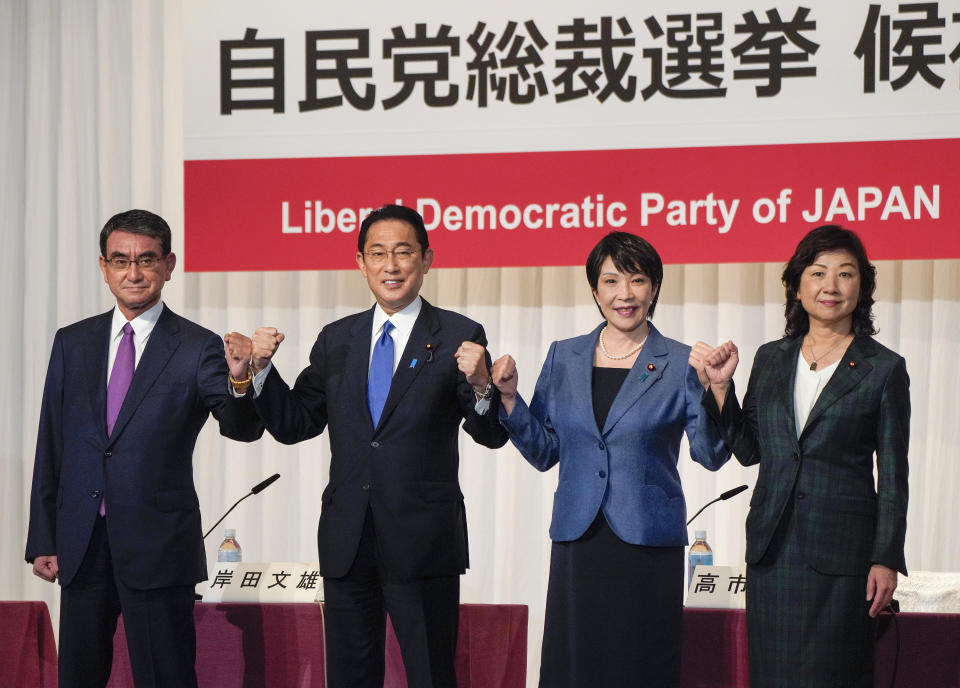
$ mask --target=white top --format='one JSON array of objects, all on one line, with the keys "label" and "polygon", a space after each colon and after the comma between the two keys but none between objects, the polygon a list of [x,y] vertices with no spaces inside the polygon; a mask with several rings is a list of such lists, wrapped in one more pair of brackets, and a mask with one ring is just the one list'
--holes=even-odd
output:
[{"label": "white top", "polygon": [[[134,331],[133,338],[135,350],[135,359],[134,366],[137,366],[150,336],[159,318],[163,308],[162,300],[134,319],[129,321]],[[112,320],[107,372],[107,385],[111,375],[115,360],[123,334],[123,327],[128,322],[125,316],[120,312],[119,308],[115,307]]]},{"label": "white top", "polygon": [[794,395],[796,428],[797,438],[801,435],[809,415],[822,391],[839,365],[839,360],[828,366],[815,370],[810,370],[810,365],[803,357],[802,351],[799,351],[798,356]]}]

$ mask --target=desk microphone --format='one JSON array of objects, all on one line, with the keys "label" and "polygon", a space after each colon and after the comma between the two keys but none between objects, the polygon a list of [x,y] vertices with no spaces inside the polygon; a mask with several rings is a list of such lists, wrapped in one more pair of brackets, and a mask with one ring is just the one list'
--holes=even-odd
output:
[{"label": "desk microphone", "polygon": [[748,489],[748,485],[745,484],[729,490],[723,493],[718,497],[707,503],[688,520],[686,525],[688,525],[701,513],[709,506],[718,501],[725,500],[737,495]]},{"label": "desk microphone", "polygon": [[237,505],[245,499],[253,495],[259,494],[261,492],[274,482],[280,478],[280,474],[276,473],[262,481],[255,486],[245,495],[235,502],[207,532],[203,536],[204,539],[216,528]]}]

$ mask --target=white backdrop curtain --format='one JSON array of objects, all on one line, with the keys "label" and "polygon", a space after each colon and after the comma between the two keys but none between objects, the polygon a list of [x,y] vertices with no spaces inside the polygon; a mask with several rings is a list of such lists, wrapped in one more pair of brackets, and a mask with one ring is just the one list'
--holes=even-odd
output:
[{"label": "white backdrop curtain", "polygon": [[[43,380],[55,329],[111,307],[112,299],[97,268],[97,233],[107,217],[120,210],[141,206],[164,215],[174,229],[174,249],[182,253],[182,105],[182,12],[179,0],[4,0],[0,5],[0,215],[3,219],[0,286],[4,331],[0,344],[3,383],[0,387],[0,599],[45,599],[57,623],[59,590],[33,577],[23,559],[35,438]],[[905,355],[912,383],[911,464],[907,563],[914,570],[960,571],[960,513],[955,487],[960,483],[960,391],[956,380],[960,355],[960,261],[879,262],[877,318],[880,341]],[[556,471],[541,475],[527,465],[510,445],[496,452],[475,446],[463,436],[461,478],[468,510],[472,567],[462,582],[463,601],[530,605],[528,684],[536,685],[550,544],[547,535]],[[325,437],[288,448],[268,438],[250,446],[223,440],[212,422],[203,430],[195,456],[196,481],[206,524],[263,477],[279,471],[281,481],[237,510],[224,525],[237,528],[246,561],[316,560],[315,527],[330,457]],[[587,332],[599,321],[581,268],[443,270],[440,254],[422,292],[434,304],[463,312],[486,326],[493,356],[509,351],[519,362],[521,392],[529,397],[550,341]],[[219,332],[275,325],[288,335],[275,361],[289,381],[299,371],[321,325],[372,303],[364,280],[357,271],[193,274],[177,271],[163,293],[170,308]],[[668,266],[655,322],[664,334],[686,342],[735,340],[743,358],[736,382],[743,391],[755,348],[783,332],[781,264]],[[704,512],[695,527],[708,531],[718,565],[742,562],[747,495]],[[681,471],[690,513],[723,490],[755,480],[756,472],[732,462],[713,475],[690,461],[683,449]],[[223,251],[256,251],[240,236]],[[221,533],[215,533],[206,547],[212,562]]]}]

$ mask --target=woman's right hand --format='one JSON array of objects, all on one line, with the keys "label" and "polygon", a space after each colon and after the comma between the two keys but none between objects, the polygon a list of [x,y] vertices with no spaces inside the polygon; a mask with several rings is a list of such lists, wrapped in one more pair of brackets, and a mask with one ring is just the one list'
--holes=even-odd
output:
[{"label": "woman's right hand", "polygon": [[515,361],[508,353],[499,358],[494,362],[491,374],[493,383],[500,392],[501,403],[509,416],[512,412],[517,391],[518,374]]},{"label": "woman's right hand", "polygon": [[729,384],[737,367],[739,360],[737,347],[731,340],[715,348],[703,358],[704,370],[711,386],[720,386],[724,388]]}]

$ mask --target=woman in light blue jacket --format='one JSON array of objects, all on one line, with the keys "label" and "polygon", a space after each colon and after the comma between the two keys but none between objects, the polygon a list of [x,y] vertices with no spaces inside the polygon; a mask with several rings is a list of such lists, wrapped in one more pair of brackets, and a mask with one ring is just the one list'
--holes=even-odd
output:
[{"label": "woman in light blue jacket", "polygon": [[552,343],[529,407],[518,393],[515,361],[508,355],[496,361],[491,375],[501,394],[500,421],[523,456],[540,471],[561,465],[550,530],[552,546],[540,680],[541,688],[632,685],[665,687],[679,686],[686,508],[677,466],[681,437],[686,432],[692,458],[711,470],[718,470],[731,456],[723,441],[700,408],[704,390],[701,357],[711,350],[707,345],[688,346],[663,336],[648,320],[654,313],[663,277],[662,261],[653,247],[642,238],[622,231],[605,235],[588,256],[586,271],[593,296],[606,322],[587,335]]}]

